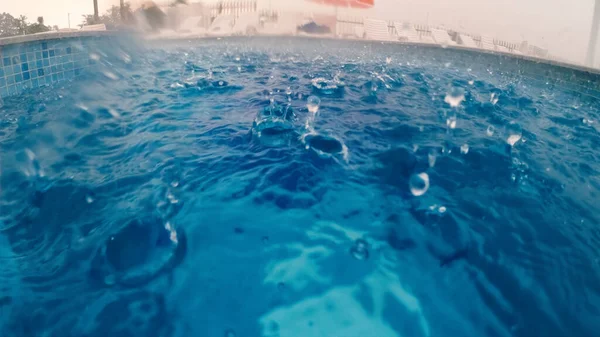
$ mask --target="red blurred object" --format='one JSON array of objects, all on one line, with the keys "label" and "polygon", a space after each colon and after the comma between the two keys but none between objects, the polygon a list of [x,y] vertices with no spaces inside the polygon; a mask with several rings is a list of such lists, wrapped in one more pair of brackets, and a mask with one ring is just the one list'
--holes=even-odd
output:
[{"label": "red blurred object", "polygon": [[308,0],[314,3],[333,6],[340,7],[363,8],[369,8],[374,6],[374,0]]}]

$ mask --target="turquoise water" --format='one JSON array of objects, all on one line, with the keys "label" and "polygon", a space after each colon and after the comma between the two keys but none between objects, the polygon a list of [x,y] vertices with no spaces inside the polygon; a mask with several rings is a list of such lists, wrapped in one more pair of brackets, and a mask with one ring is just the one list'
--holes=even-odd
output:
[{"label": "turquoise water", "polygon": [[98,67],[78,81],[66,82],[6,99],[0,112],[0,336],[380,336],[595,336],[599,330],[598,312],[600,304],[599,157],[599,75],[500,56],[437,48],[358,42],[276,38],[163,42],[141,46],[123,46],[97,51]]}]

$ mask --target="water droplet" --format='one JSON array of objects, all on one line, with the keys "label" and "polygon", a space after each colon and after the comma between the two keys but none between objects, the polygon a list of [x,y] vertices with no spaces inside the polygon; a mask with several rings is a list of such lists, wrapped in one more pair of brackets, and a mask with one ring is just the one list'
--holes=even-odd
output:
[{"label": "water droplet", "polygon": [[237,336],[234,330],[230,328],[226,330],[225,329],[224,337],[235,337]]},{"label": "water droplet", "polygon": [[355,259],[359,260],[365,260],[369,258],[368,243],[363,239],[357,239],[352,247],[351,246],[350,252]]},{"label": "water droplet", "polygon": [[423,172],[424,173],[414,174],[410,177],[409,184],[410,189],[411,193],[415,196],[420,196],[424,195],[427,191],[429,187],[429,177],[427,173]]},{"label": "water droplet", "polygon": [[454,129],[456,128],[457,120],[457,116],[454,114],[450,114],[447,118],[446,123],[447,127],[451,128],[449,129]]},{"label": "water droplet", "polygon": [[236,58],[235,56],[235,61],[239,62],[241,59],[238,55]]},{"label": "water droplet", "polygon": [[513,172],[511,175],[511,179],[513,182],[516,181],[516,176]]},{"label": "water droplet", "polygon": [[86,203],[87,202],[89,204],[93,203],[95,201],[95,197],[94,197],[93,193],[90,193],[85,196]]},{"label": "water droplet", "polygon": [[463,154],[467,154],[469,151],[469,145],[467,144],[463,144],[460,149],[461,153]]},{"label": "water droplet", "polygon": [[390,57],[386,57],[386,64],[389,64],[387,65],[391,64],[392,60],[392,58]]},{"label": "water droplet", "polygon": [[309,98],[308,96],[307,105],[308,111],[312,113],[313,114],[317,114],[319,110],[320,106],[320,102],[321,103],[319,98],[315,96],[310,96]]},{"label": "water droplet", "polygon": [[448,210],[447,209],[445,206],[441,206],[438,208],[438,212],[443,214],[444,213]]},{"label": "water droplet", "polygon": [[513,146],[521,139],[522,135],[522,130],[521,126],[517,123],[513,121],[508,124],[506,128],[507,138],[507,143],[512,146]]},{"label": "water droplet", "polygon": [[179,182],[177,181],[173,181],[169,184],[174,188],[175,188],[179,186]]},{"label": "water droplet", "polygon": [[471,80],[469,81],[468,82],[469,85],[474,85],[474,80]]},{"label": "water droplet", "polygon": [[490,103],[491,101],[492,105],[496,105],[498,101],[499,98],[497,97],[495,93],[491,93],[490,99]]},{"label": "water droplet", "polygon": [[487,136],[491,136],[490,137],[494,135],[495,130],[494,126],[490,125],[489,127],[488,125],[486,132]]},{"label": "water droplet", "polygon": [[444,98],[444,102],[448,104],[452,107],[454,108],[458,107],[465,98],[464,95],[464,90],[460,88],[454,87],[452,87],[448,92]]},{"label": "water droplet", "polygon": [[436,160],[438,154],[437,150],[433,149],[429,151],[428,155],[428,159],[429,167],[432,168],[435,166]]},{"label": "water droplet", "polygon": [[286,95],[290,96],[292,94],[292,90],[291,87],[287,87],[286,91]]},{"label": "water droplet", "polygon": [[116,80],[115,81],[119,79],[117,75],[112,72],[106,71],[104,71],[103,74],[108,78],[112,80]]}]

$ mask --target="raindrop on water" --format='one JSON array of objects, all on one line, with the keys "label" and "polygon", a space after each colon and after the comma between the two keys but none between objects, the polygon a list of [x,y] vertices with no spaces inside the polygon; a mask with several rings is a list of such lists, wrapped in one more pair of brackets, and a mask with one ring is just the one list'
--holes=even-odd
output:
[{"label": "raindrop on water", "polygon": [[452,87],[448,92],[444,98],[444,102],[448,104],[452,107],[454,108],[458,107],[465,98],[464,95],[464,90],[460,88],[454,87]]},{"label": "raindrop on water", "polygon": [[467,144],[463,144],[460,149],[461,153],[463,154],[467,154],[469,151],[469,145]]},{"label": "raindrop on water", "polygon": [[513,121],[508,124],[506,128],[507,138],[507,143],[512,146],[513,146],[521,139],[522,135],[522,130],[521,126],[517,123]]},{"label": "raindrop on water", "polygon": [[424,195],[427,191],[429,187],[429,177],[427,173],[424,172],[422,173],[412,175],[409,181],[410,190],[413,195],[416,196],[420,196]]},{"label": "raindrop on water", "polygon": [[350,250],[350,252],[355,259],[359,260],[365,260],[369,258],[368,243],[363,239],[357,239],[354,244]]},{"label": "raindrop on water", "polygon": [[432,168],[435,166],[437,155],[438,154],[437,150],[433,149],[429,151],[428,155],[428,159],[429,167]]},{"label": "raindrop on water", "polygon": [[469,85],[474,85],[474,80],[471,80],[469,81],[468,82]]},{"label": "raindrop on water", "polygon": [[456,128],[457,120],[457,116],[454,114],[450,114],[447,118],[446,123],[447,127],[451,128],[449,129],[454,129]]},{"label": "raindrop on water", "polygon": [[308,96],[307,105],[308,111],[312,113],[313,115],[317,114],[319,110],[320,104],[321,103],[319,98],[315,96],[310,96],[309,98]]},{"label": "raindrop on water", "polygon": [[494,135],[495,130],[494,126],[490,125],[490,127],[489,125],[486,131],[486,134],[491,137],[492,136]]},{"label": "raindrop on water", "polygon": [[499,98],[498,97],[495,93],[492,93],[490,97],[490,101],[492,104],[493,105],[497,104]]},{"label": "raindrop on water", "polygon": [[392,60],[392,58],[390,57],[386,57],[386,64],[389,64],[387,65],[391,64]]}]

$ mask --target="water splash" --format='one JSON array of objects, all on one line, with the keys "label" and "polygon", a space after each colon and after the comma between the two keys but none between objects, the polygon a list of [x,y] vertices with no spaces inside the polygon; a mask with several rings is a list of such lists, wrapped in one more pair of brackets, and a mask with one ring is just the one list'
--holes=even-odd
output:
[{"label": "water splash", "polygon": [[433,168],[435,165],[438,154],[438,151],[435,149],[431,149],[428,154],[428,163],[430,168]]},{"label": "water splash", "polygon": [[424,173],[414,174],[410,177],[409,184],[410,189],[411,193],[415,196],[421,196],[426,193],[428,189],[430,184],[429,180],[429,176],[427,173],[423,172]]},{"label": "water splash", "polygon": [[495,131],[495,127],[491,125],[487,127],[486,132],[487,136],[491,137],[492,136],[494,135]]},{"label": "water splash", "polygon": [[464,100],[465,100],[464,91],[463,89],[456,87],[452,87],[448,92],[444,98],[444,102],[448,104],[452,107],[455,108],[459,107]]},{"label": "water splash", "polygon": [[499,97],[495,94],[497,93],[491,93],[490,98],[490,103],[491,101],[492,105],[496,105],[498,103]]},{"label": "water splash", "polygon": [[467,144],[463,144],[460,148],[461,153],[464,154],[468,154],[469,150],[469,145]]},{"label": "water splash", "polygon": [[452,113],[451,114],[447,116],[446,124],[449,129],[455,129],[457,124],[457,118],[456,114]]},{"label": "water splash", "polygon": [[513,121],[511,121],[506,127],[506,131],[507,137],[506,142],[512,147],[521,139],[522,135],[522,130],[521,126],[517,123]]}]

